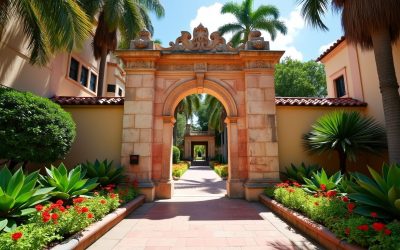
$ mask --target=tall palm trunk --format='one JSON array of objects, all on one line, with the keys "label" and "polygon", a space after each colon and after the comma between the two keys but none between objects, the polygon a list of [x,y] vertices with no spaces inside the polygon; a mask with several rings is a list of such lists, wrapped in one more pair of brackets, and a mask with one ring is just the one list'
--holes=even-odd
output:
[{"label": "tall palm trunk", "polygon": [[99,71],[99,76],[97,90],[97,96],[100,97],[103,95],[103,90],[105,74],[107,57],[108,53],[107,48],[106,46],[103,46],[101,50],[100,64]]},{"label": "tall palm trunk", "polygon": [[400,98],[398,90],[399,86],[396,77],[392,52],[392,45],[389,30],[381,30],[372,34],[373,45],[379,81],[380,89],[382,95],[382,99],[385,119],[389,154],[389,161],[392,163],[400,163]]}]

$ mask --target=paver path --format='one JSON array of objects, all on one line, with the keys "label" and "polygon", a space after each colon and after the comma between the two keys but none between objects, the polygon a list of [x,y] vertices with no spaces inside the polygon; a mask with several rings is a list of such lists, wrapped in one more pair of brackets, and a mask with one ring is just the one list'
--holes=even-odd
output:
[{"label": "paver path", "polygon": [[129,249],[133,250],[152,249],[216,249],[245,250],[278,249],[282,250],[299,249],[319,249],[319,248],[287,225],[261,204],[248,202],[240,199],[229,199],[225,197],[225,183],[208,167],[191,167],[179,181],[175,182],[175,196],[169,200],[161,200],[151,203],[147,203],[131,214],[91,246],[90,250],[113,249]]}]

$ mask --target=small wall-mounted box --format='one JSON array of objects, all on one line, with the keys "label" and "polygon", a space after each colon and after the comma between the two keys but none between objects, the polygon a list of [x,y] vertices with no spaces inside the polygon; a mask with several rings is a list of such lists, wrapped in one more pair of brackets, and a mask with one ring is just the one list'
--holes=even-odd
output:
[{"label": "small wall-mounted box", "polygon": [[130,155],[130,164],[135,165],[139,164],[139,155]]}]

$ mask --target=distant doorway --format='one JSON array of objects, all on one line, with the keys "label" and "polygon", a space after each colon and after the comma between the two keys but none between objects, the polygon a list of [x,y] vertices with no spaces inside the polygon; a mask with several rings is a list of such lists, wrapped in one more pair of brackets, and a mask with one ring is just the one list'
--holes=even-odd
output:
[{"label": "distant doorway", "polygon": [[209,160],[208,146],[208,142],[206,141],[204,142],[192,142],[191,145],[191,159],[194,161],[205,161]]}]

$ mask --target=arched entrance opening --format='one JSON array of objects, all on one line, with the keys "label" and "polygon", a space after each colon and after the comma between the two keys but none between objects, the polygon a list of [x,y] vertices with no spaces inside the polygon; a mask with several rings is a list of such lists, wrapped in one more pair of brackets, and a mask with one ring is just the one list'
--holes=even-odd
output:
[{"label": "arched entrance opening", "polygon": [[[225,114],[224,125],[227,135],[229,141],[238,141],[238,132],[237,127],[238,111],[236,102],[232,95],[235,91],[224,83],[219,83],[215,81],[206,79],[203,81],[203,85],[199,88],[197,79],[193,79],[182,82],[178,82],[170,87],[163,96],[163,103],[162,118],[164,123],[162,135],[173,135],[173,129],[176,122],[175,114],[178,106],[182,99],[194,94],[207,94],[215,97],[223,106]],[[173,143],[173,139],[163,141],[162,170],[162,175],[159,184],[159,188],[158,197],[163,198],[168,198],[173,196],[174,185],[171,180],[172,168],[172,163],[170,157]],[[238,154],[238,142],[234,145],[230,144],[227,150],[228,175],[227,192],[230,197],[243,197],[243,189],[233,194],[232,184],[235,177],[239,180],[239,165],[237,160]],[[207,145],[208,149],[208,158],[215,158],[215,137],[210,132],[206,131],[207,135],[201,134],[191,136],[186,140],[188,144],[185,145],[186,157],[190,156],[189,160],[193,160],[192,156],[194,145]],[[213,137],[213,140],[208,139],[207,143],[203,142],[207,138]],[[242,144],[247,143],[243,140]],[[230,159],[236,159],[236,161]],[[165,191],[165,197],[163,193]]]},{"label": "arched entrance opening", "polygon": [[[218,171],[214,172],[210,167],[217,165],[225,170],[228,163],[227,158],[227,131],[225,121],[227,113],[224,107],[218,99],[210,95],[204,93],[202,94],[193,94],[185,97],[179,103],[175,109],[174,113],[175,123],[173,129],[173,146],[180,151],[180,163],[176,162],[176,156],[171,166],[175,187],[175,195],[181,196],[202,195],[214,195],[218,194],[224,196],[226,193],[226,185],[225,181],[217,176]],[[186,165],[184,162],[188,162],[191,166],[189,171],[185,175],[180,176],[182,167]]]}]

